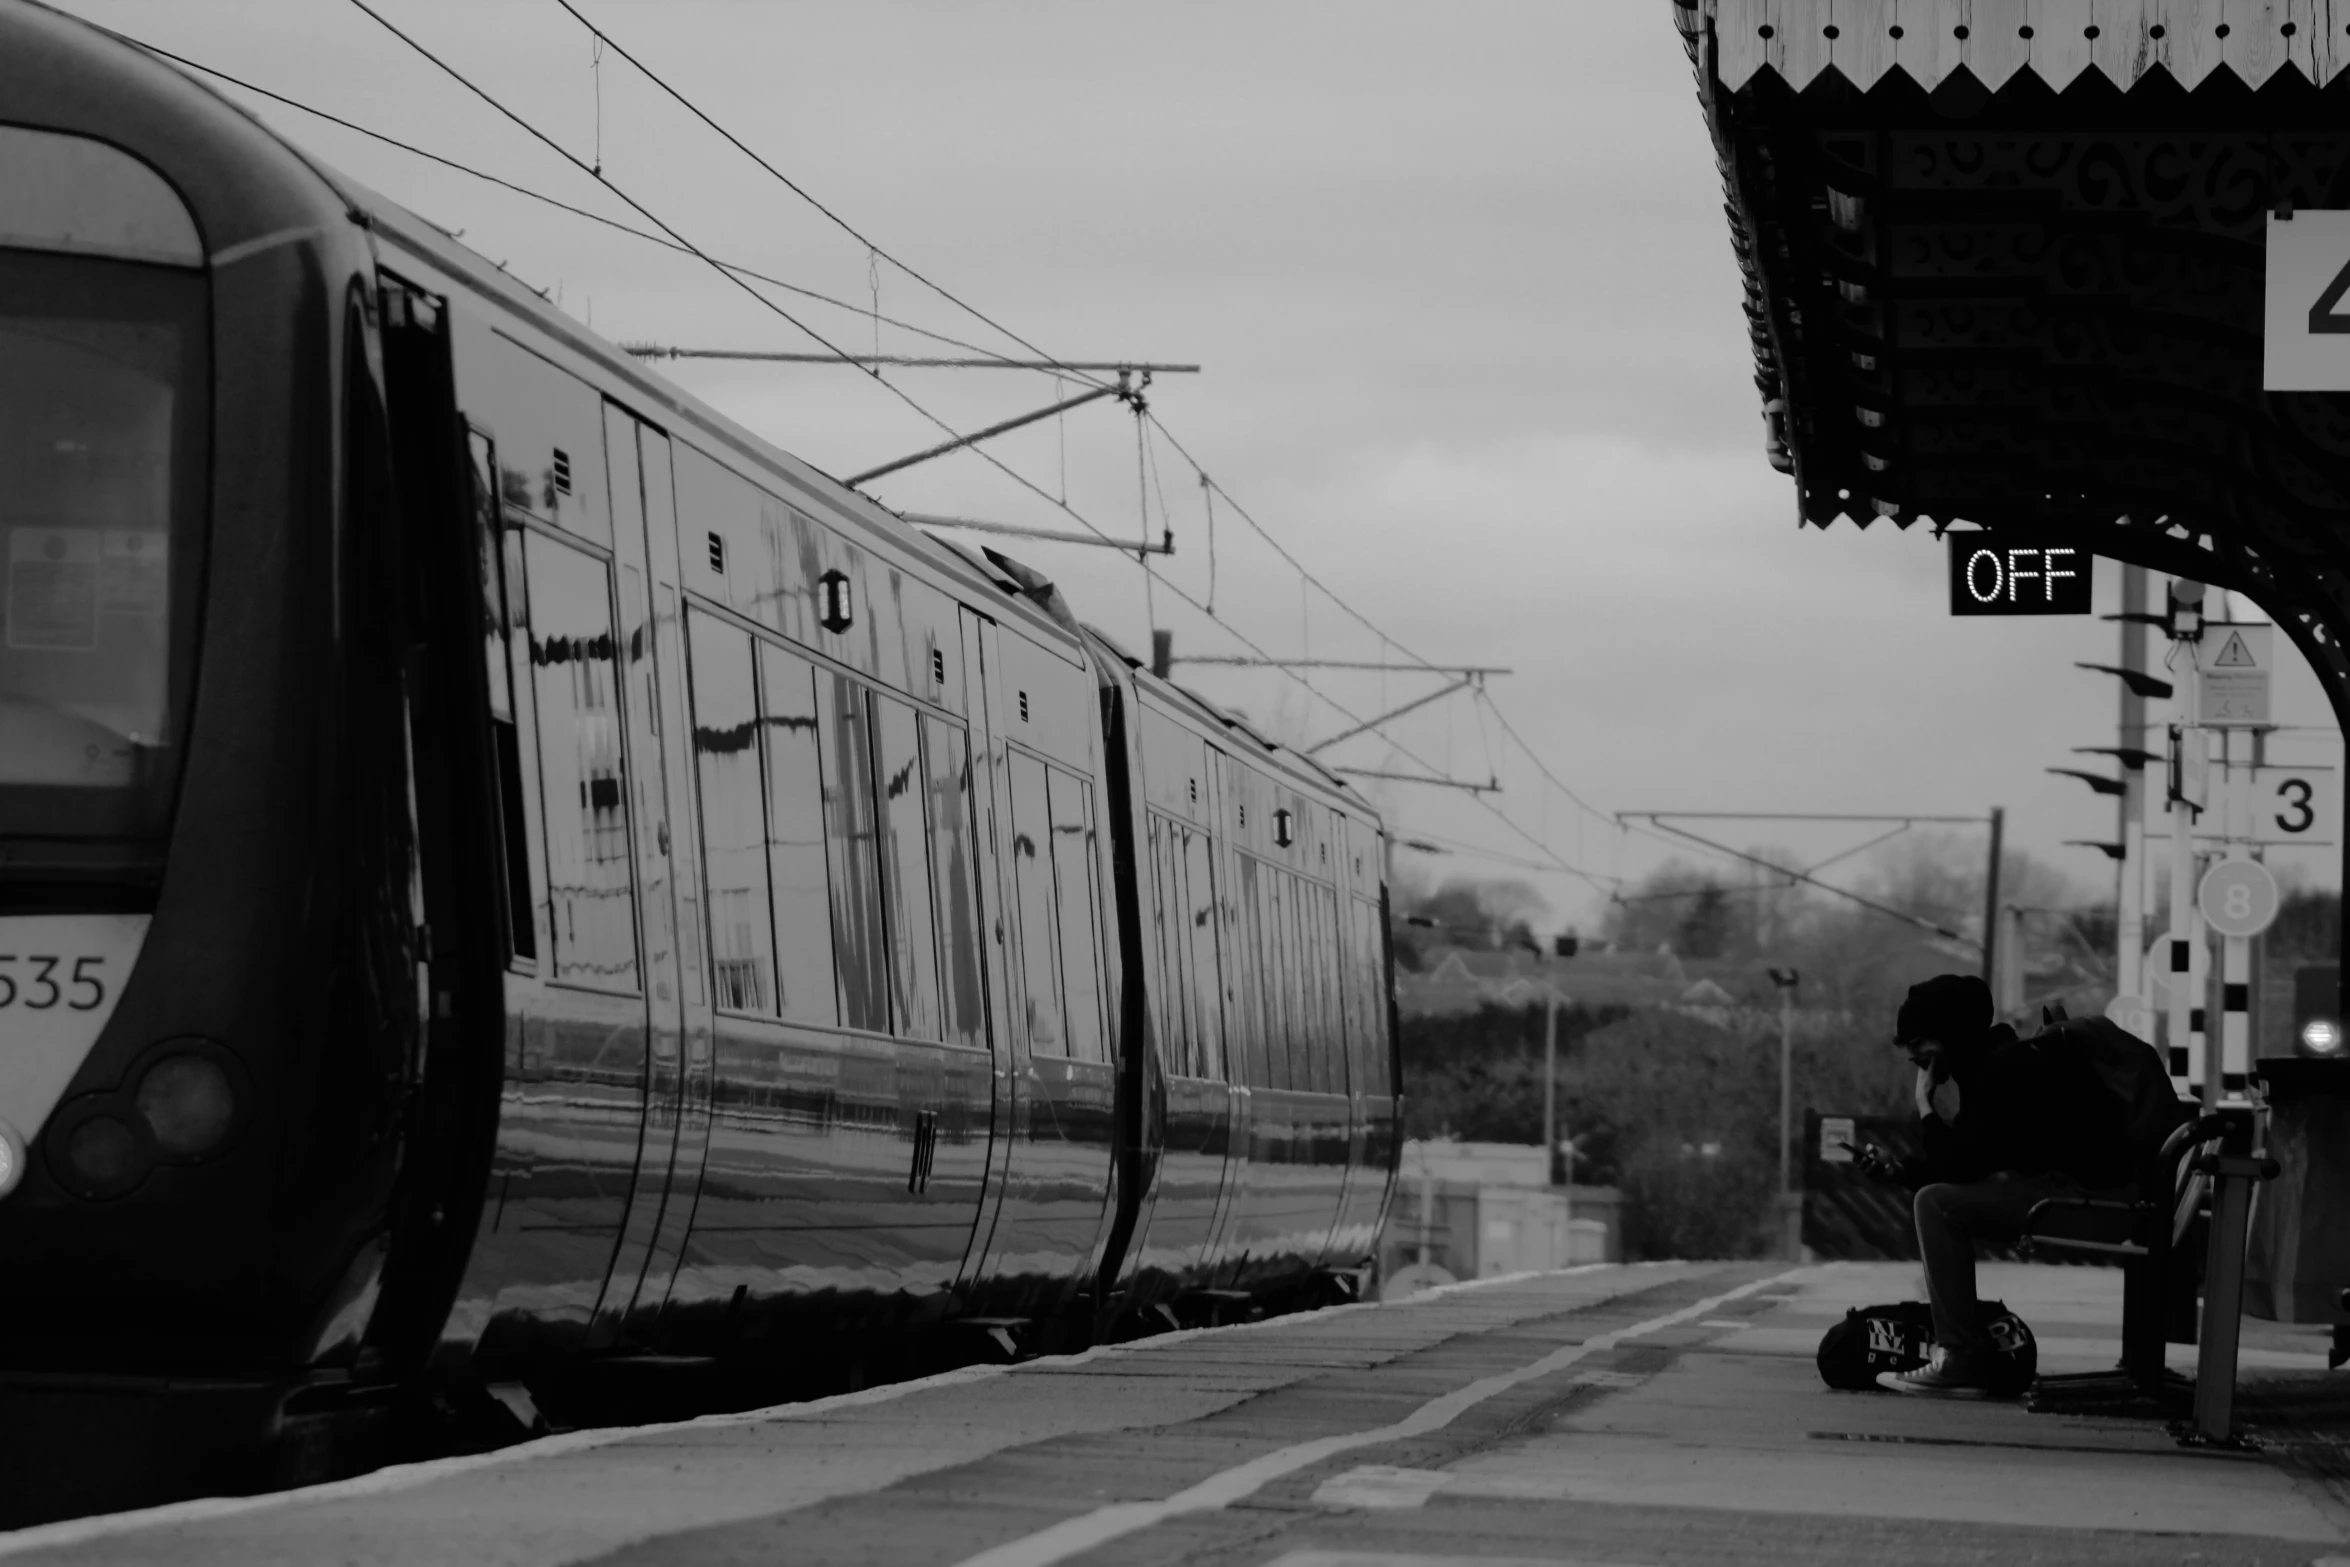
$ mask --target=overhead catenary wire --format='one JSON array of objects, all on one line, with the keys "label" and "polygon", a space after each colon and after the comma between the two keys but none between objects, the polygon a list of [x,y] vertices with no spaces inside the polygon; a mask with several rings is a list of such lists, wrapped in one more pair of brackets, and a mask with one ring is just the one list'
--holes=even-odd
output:
[{"label": "overhead catenary wire", "polygon": [[[488,172],[138,38],[114,32],[118,38],[160,58],[441,167],[678,254],[697,255],[692,247]],[[758,282],[862,317],[869,314],[867,307],[795,284],[736,262],[708,256],[719,267]],[[878,317],[883,324],[988,359],[1011,363],[1003,353],[891,316]]]},{"label": "overhead catenary wire", "polygon": [[[1229,491],[1210,477],[1204,467],[1153,413],[1150,419],[1179,455],[1192,467],[1211,498],[1219,496],[1290,568],[1349,616],[1409,660],[1439,674],[1442,668],[1385,632],[1320,579],[1270,533]],[[1608,814],[1593,806],[1559,777],[1495,707],[1494,715],[1509,738],[1532,761],[1544,778],[1580,810],[1605,820]],[[1490,706],[1490,694],[1479,693]]]},{"label": "overhead catenary wire", "polygon": [[[786,321],[831,352],[840,352],[824,335],[749,285],[738,272],[772,283],[789,291],[804,293],[825,303],[861,314],[869,314],[866,310],[774,280],[747,273],[748,269],[732,267],[709,254],[608,178],[564,148],[526,119],[444,61],[430,49],[395,25],[363,0],[352,0],[353,5],[440,70],[574,167],[587,174],[668,236],[664,239],[595,213],[560,202],[514,183],[483,174],[466,166],[345,120],[250,84],[159,50],[154,50],[158,55],[218,77],[223,80],[307,113],[312,113],[360,133],[478,178],[482,178],[535,200],[539,200],[608,226],[692,256],[728,278],[764,307]],[[1476,803],[1511,832],[1548,858],[1547,868],[1585,880],[1596,889],[1604,890],[1591,872],[1559,855],[1546,841],[1529,832],[1490,802],[1479,799]],[[1018,484],[1072,518],[1090,533],[1114,543],[1108,534],[1061,499],[1051,495],[987,451],[974,449],[974,453]],[[1210,620],[1220,625],[1246,648],[1272,662],[1266,650],[1215,615],[1213,611],[1176,585],[1162,580],[1160,585],[1166,586],[1179,599]],[[1351,721],[1360,722],[1359,715],[1318,687],[1310,680],[1285,670],[1284,675],[1312,696]],[[1242,508],[1200,469],[1199,465],[1164,426],[1154,418],[1152,422],[1194,469],[1201,474],[1212,503],[1213,493],[1223,493],[1227,501],[1236,511]],[[949,425],[898,387],[875,374],[876,379],[927,421],[950,434],[956,433]],[[1311,577],[1287,550],[1281,547],[1252,517],[1247,519],[1253,528],[1305,577]],[[1347,613],[1368,626],[1367,620],[1333,594],[1317,578],[1311,580],[1314,588],[1340,603]],[[1396,748],[1400,753],[1432,771],[1436,770],[1430,762],[1399,743]],[[938,340],[953,342],[960,347],[972,347],[918,327],[909,329]],[[929,287],[937,287],[890,256],[892,263]],[[1040,357],[1049,357],[1024,339],[1007,332],[1012,337]],[[1419,656],[1397,643],[1398,649],[1420,662]],[[628,52],[616,43],[612,47],[626,58]],[[975,310],[972,315],[983,320],[988,319]],[[937,290],[943,297],[954,299],[943,290]],[[986,353],[986,349],[972,348],[973,352]],[[1090,381],[1091,377],[1079,375],[1077,379]],[[988,325],[1003,329],[991,320]],[[664,90],[675,92],[663,83]],[[631,61],[642,69],[641,62]]]},{"label": "overhead catenary wire", "polygon": [[[887,251],[734,134],[586,16],[569,0],[555,0],[556,4],[621,57],[672,100],[786,188],[867,249],[944,300],[1043,359],[1054,357]],[[1065,371],[1078,379],[1093,379],[1081,372]]]},{"label": "overhead catenary wire", "polygon": [[[664,220],[605,176],[596,173],[582,160],[484,88],[479,86],[376,10],[367,0],[348,0],[354,6],[462,86],[577,169],[585,173],[746,294],[834,354],[843,353],[839,346],[726,268]],[[963,434],[874,369],[868,370],[869,377],[938,429],[961,442]],[[966,447],[1044,499],[1051,497],[978,446]],[[1089,529],[1101,533],[1088,519],[1079,518]],[[628,57],[616,43],[613,49]]]}]

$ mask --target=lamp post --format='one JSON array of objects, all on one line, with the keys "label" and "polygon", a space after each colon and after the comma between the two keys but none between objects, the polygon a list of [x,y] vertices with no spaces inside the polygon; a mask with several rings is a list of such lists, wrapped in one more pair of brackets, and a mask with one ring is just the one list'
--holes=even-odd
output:
[{"label": "lamp post", "polygon": [[[1555,1080],[1558,991],[1546,973],[1544,980],[1545,1002],[1542,1139],[1545,1158],[1545,1183],[1551,1186],[1561,1185],[1560,1160],[1556,1129],[1556,1087]],[[1579,949],[1579,940],[1573,931],[1552,938],[1552,953],[1561,958],[1572,958]],[[1535,947],[1538,958],[1543,956],[1540,947]]]},{"label": "lamp post", "polygon": [[1792,1031],[1794,1000],[1800,977],[1797,969],[1772,967],[1767,972],[1780,997],[1780,1162],[1777,1204],[1781,1221],[1783,1254],[1791,1260],[1800,1258],[1801,1206],[1792,1184]]}]

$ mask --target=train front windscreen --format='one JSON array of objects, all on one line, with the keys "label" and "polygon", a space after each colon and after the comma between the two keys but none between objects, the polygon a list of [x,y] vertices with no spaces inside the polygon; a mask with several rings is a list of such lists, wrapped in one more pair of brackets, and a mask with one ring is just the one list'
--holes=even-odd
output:
[{"label": "train front windscreen", "polygon": [[152,869],[167,831],[186,717],[192,575],[173,564],[201,541],[207,352],[204,272],[74,250],[25,249],[0,221],[0,550],[0,878],[100,875],[111,869]]}]

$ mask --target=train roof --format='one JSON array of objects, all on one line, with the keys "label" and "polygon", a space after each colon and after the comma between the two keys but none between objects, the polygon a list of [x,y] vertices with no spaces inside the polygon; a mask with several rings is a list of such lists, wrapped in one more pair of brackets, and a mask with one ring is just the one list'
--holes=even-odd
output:
[{"label": "train roof", "polygon": [[1252,766],[1278,773],[1295,786],[1322,796],[1327,804],[1382,825],[1376,809],[1344,779],[1308,755],[1262,734],[1242,715],[1216,706],[1199,693],[1152,673],[1143,662],[1095,626],[1083,627],[1102,655],[1123,665],[1132,684],[1172,716],[1184,721],[1204,736],[1229,743],[1235,733],[1250,743],[1247,758]]},{"label": "train roof", "polygon": [[1029,632],[1074,643],[1075,639],[1035,605],[988,574],[974,571],[960,552],[949,550],[888,507],[772,443],[598,336],[430,221],[348,180],[355,216],[363,213],[379,237],[454,275],[575,353],[589,359],[659,423],[661,411],[723,445],[730,456],[825,504],[837,521],[845,522],[911,556],[941,576],[957,580],[969,597],[1010,607]]}]

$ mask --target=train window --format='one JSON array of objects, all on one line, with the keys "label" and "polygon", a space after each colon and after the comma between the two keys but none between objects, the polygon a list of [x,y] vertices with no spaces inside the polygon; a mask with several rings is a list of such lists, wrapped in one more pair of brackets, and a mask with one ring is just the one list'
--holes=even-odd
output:
[{"label": "train window", "polygon": [[1316,885],[1309,887],[1315,918],[1314,963],[1321,1006],[1320,1050],[1326,1076],[1326,1091],[1343,1094],[1348,1091],[1350,1074],[1348,1070],[1343,995],[1344,964],[1336,895],[1327,887]]},{"label": "train window", "polygon": [[511,724],[514,720],[508,622],[499,552],[499,509],[496,502],[494,445],[489,437],[479,432],[468,433],[470,497],[474,514],[480,613],[484,631],[484,663],[490,710],[495,721]]},{"label": "train window", "polygon": [[824,673],[816,678],[823,723],[822,749],[824,822],[830,862],[833,948],[842,1024],[879,1033],[889,1031],[889,979],[875,798],[870,706],[865,689],[846,676]]},{"label": "train window", "polygon": [[7,246],[170,266],[200,268],[204,262],[203,243],[184,201],[151,167],[124,151],[82,136],[0,125],[0,169],[5,169],[10,201],[0,236]]},{"label": "train window", "polygon": [[1200,1077],[1228,1081],[1220,956],[1220,937],[1216,916],[1214,861],[1209,836],[1195,828],[1180,828],[1185,933],[1193,997],[1192,1020],[1198,1032],[1196,1046]]},{"label": "train window", "polygon": [[1193,913],[1199,900],[1193,889],[1193,880],[1205,870],[1195,866],[1188,852],[1200,835],[1187,825],[1170,819],[1166,825],[1168,943],[1178,960],[1169,981],[1176,993],[1170,1010],[1180,1018],[1187,1074],[1207,1080],[1219,1076],[1217,1028],[1211,1008],[1214,999],[1203,991],[1201,964],[1213,965],[1214,939],[1212,923],[1204,930]]},{"label": "train window", "polygon": [[1165,818],[1155,811],[1147,813],[1149,881],[1144,909],[1150,922],[1149,939],[1160,956],[1160,983],[1155,987],[1154,1010],[1162,1057],[1170,1074],[1197,1077],[1193,1061],[1193,1036],[1187,1019],[1189,983],[1181,925],[1182,902],[1173,844],[1174,828]]},{"label": "train window", "polygon": [[491,715],[492,764],[496,773],[496,827],[504,873],[502,914],[509,960],[535,961],[536,937],[531,895],[518,735],[514,706],[507,574],[501,539],[494,448],[488,437],[477,432],[469,434],[470,480],[484,639],[484,671]]},{"label": "train window", "polygon": [[1342,891],[1334,892],[1331,907],[1334,924],[1334,968],[1338,1057],[1345,1066],[1347,1092],[1365,1093],[1366,1063],[1361,1051],[1364,1025],[1360,993],[1356,901]]},{"label": "train window", "polygon": [[937,717],[923,717],[924,754],[928,780],[932,885],[936,899],[942,1010],[942,1036],[947,1042],[978,1048],[987,1047],[981,914],[974,846],[976,839],[972,770],[965,732]]},{"label": "train window", "polygon": [[1250,856],[1243,854],[1233,856],[1238,878],[1229,904],[1227,922],[1230,938],[1224,949],[1233,967],[1233,1024],[1241,1036],[1243,1078],[1251,1086],[1272,1087],[1278,1083],[1279,1062],[1283,1059],[1268,1010],[1267,993],[1276,981],[1273,959],[1263,934],[1265,927],[1262,884],[1265,868]]},{"label": "train window", "polygon": [[[0,603],[0,832],[89,839],[161,833],[180,771],[175,755],[188,671],[183,654],[195,622],[184,599],[204,513],[205,277],[91,257],[0,251]],[[83,232],[144,232],[156,246],[188,224],[167,186],[120,153],[79,139],[0,127],[0,151],[16,158],[0,224],[38,244],[48,221],[60,246]],[[48,174],[106,165],[126,183],[46,184],[42,159],[62,159]],[[127,209],[134,185],[153,187],[152,225]]]},{"label": "train window", "polygon": [[1327,1069],[1321,1028],[1319,982],[1310,884],[1290,873],[1281,877],[1288,909],[1286,931],[1289,944],[1289,1000],[1292,1011],[1292,1053],[1293,1085],[1301,1090],[1320,1092],[1327,1089]]},{"label": "train window", "polygon": [[1107,1061],[1096,898],[1096,839],[1090,786],[1073,776],[1053,768],[1049,772],[1052,854],[1057,896],[1068,1053],[1079,1060]]},{"label": "train window", "polygon": [[543,534],[531,533],[526,540],[529,585],[529,643],[538,731],[554,978],[583,986],[632,990],[637,986],[637,922],[608,567],[600,560]]},{"label": "train window", "polygon": [[1321,955],[1312,884],[1294,874],[1283,876],[1290,908],[1289,928],[1292,947],[1292,985],[1296,1022],[1294,1050],[1303,1056],[1297,1087],[1317,1092],[1329,1092],[1331,1074],[1327,1051],[1327,1036],[1323,1024]]},{"label": "train window", "polygon": [[[1219,881],[1210,904],[1210,923],[1216,931],[1221,978],[1226,1061],[1229,1081],[1255,1086],[1264,1083],[1255,971],[1249,939],[1252,870],[1242,856],[1214,862]],[[1221,874],[1228,865],[1235,873],[1227,882]]]},{"label": "train window", "polygon": [[1261,993],[1259,1009],[1264,1018],[1266,1085],[1285,1089],[1294,1086],[1295,1071],[1286,1005],[1289,985],[1276,871],[1268,864],[1255,860],[1257,909],[1256,936]]},{"label": "train window", "polygon": [[1012,853],[1016,896],[1019,902],[1020,944],[1028,1038],[1033,1053],[1059,1056],[1070,1053],[1062,1024],[1062,1008],[1046,770],[1040,761],[1016,751],[1009,759],[1012,815]]},{"label": "train window", "polygon": [[766,840],[776,946],[776,1008],[786,1020],[832,1026],[840,1019],[836,988],[819,714],[814,666],[785,650],[760,641],[759,695],[767,801]]},{"label": "train window", "polygon": [[1365,899],[1352,901],[1353,926],[1352,953],[1353,994],[1356,1011],[1353,1058],[1357,1065],[1355,1092],[1372,1095],[1385,1095],[1392,1086],[1384,1049],[1386,1015],[1383,998],[1382,963],[1377,906]]},{"label": "train window", "polygon": [[1269,865],[1266,874],[1275,894],[1275,912],[1279,927],[1281,982],[1276,993],[1281,1004],[1284,1038],[1288,1048],[1288,1087],[1300,1091],[1311,1091],[1318,1087],[1318,1073],[1313,1051],[1311,979],[1302,935],[1304,890],[1297,878]]},{"label": "train window", "polygon": [[726,1011],[773,1013],[774,934],[771,924],[759,712],[754,685],[752,643],[749,636],[697,612],[689,615],[693,746],[698,776],[716,1006]]},{"label": "train window", "polygon": [[925,794],[918,714],[907,704],[885,695],[871,695],[882,838],[879,857],[888,923],[889,974],[895,1032],[902,1037],[935,1041],[941,1037],[936,935],[925,820]]},{"label": "train window", "polygon": [[1307,1059],[1307,1083],[1315,1092],[1330,1092],[1333,1078],[1323,996],[1324,964],[1316,898],[1317,888],[1301,878],[1289,877],[1288,882],[1293,909],[1291,927],[1294,933],[1296,965],[1295,973],[1300,1039]]},{"label": "train window", "polygon": [[1287,1038],[1280,1000],[1284,982],[1272,871],[1262,862],[1243,855],[1244,881],[1252,903],[1247,941],[1254,961],[1258,992],[1254,1009],[1259,1016],[1263,1045],[1262,1083],[1268,1088],[1288,1087]]}]

